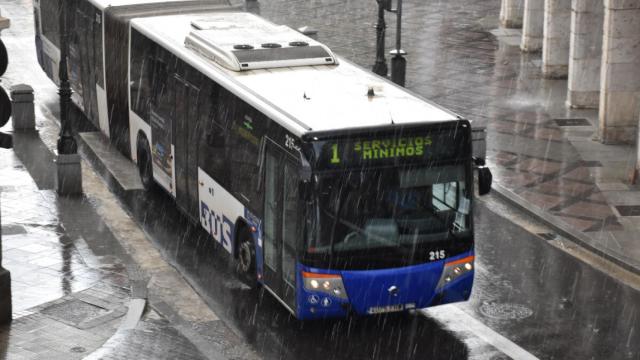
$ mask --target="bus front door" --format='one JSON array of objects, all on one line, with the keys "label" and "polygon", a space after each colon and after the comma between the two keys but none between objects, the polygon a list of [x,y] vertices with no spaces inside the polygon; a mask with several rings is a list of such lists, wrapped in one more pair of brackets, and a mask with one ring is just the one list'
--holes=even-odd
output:
[{"label": "bus front door", "polygon": [[298,190],[299,180],[295,159],[275,144],[268,144],[265,162],[265,187],[263,257],[264,271],[264,284],[295,313],[296,265],[296,242],[300,235],[300,214]]}]

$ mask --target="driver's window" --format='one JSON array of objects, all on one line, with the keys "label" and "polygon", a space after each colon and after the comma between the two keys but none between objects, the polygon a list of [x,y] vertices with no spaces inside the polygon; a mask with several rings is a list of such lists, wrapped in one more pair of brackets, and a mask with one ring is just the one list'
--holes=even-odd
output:
[{"label": "driver's window", "polygon": [[432,188],[433,200],[432,200],[434,207],[440,210],[455,210],[457,207],[457,202],[458,182],[450,182],[448,183],[434,184]]}]

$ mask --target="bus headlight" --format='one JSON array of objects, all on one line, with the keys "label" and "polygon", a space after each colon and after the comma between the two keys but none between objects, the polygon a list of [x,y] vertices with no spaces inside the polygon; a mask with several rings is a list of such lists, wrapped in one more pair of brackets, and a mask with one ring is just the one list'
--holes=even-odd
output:
[{"label": "bus headlight", "polygon": [[464,258],[445,263],[444,269],[438,284],[435,290],[440,290],[447,284],[453,281],[457,278],[473,270],[474,256],[469,256]]},{"label": "bus headlight", "polygon": [[332,274],[321,274],[302,271],[302,275],[304,283],[304,287],[307,291],[320,292],[341,299],[347,300],[348,298],[340,275]]}]

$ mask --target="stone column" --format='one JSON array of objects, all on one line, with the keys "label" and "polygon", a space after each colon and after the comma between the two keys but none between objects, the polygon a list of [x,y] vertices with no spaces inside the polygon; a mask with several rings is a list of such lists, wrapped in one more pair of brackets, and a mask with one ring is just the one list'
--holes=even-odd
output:
[{"label": "stone column", "polygon": [[567,105],[576,108],[598,108],[600,88],[600,74],[602,58],[602,45],[604,14],[603,0],[572,0],[572,7],[568,84]]},{"label": "stone column", "polygon": [[540,51],[542,48],[544,24],[544,0],[525,0],[524,7],[521,50],[525,52],[533,52]]},{"label": "stone column", "polygon": [[544,21],[543,49],[542,58],[542,73],[545,78],[566,78],[568,71],[570,40],[571,0],[545,0]]},{"label": "stone column", "polygon": [[601,75],[599,123],[598,136],[600,141],[607,144],[622,143],[634,143],[638,124],[638,115],[640,88],[640,1],[634,0],[605,0],[603,51]]},{"label": "stone column", "polygon": [[502,0],[501,10],[500,15],[500,22],[503,27],[508,28],[521,28],[523,19],[523,14],[524,0]]}]

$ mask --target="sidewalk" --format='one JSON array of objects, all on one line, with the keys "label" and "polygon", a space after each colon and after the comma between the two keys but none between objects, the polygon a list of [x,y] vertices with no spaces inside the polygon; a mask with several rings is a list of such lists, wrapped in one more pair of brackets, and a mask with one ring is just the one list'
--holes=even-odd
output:
[{"label": "sidewalk", "polygon": [[[407,88],[474,121],[478,125],[488,127],[488,162],[494,174],[494,193],[505,198],[553,227],[557,233],[570,239],[633,272],[640,273],[640,186],[629,185],[629,178],[635,159],[635,146],[604,145],[592,140],[598,121],[598,110],[572,110],[565,107],[567,84],[565,80],[544,80],[540,72],[541,54],[522,54],[518,47],[520,40],[519,31],[498,29],[500,0],[461,0],[439,1],[405,0],[403,5],[402,46],[408,53]],[[376,6],[369,0],[351,1],[340,5],[327,1],[308,1],[262,0],[260,8],[261,15],[275,22],[289,25],[295,28],[307,25],[318,30],[318,39],[328,45],[333,51],[370,70],[375,58],[375,38]],[[387,14],[387,51],[393,49],[395,36],[395,16]],[[554,239],[555,234],[540,234],[544,239]]]},{"label": "sidewalk", "polygon": [[[0,326],[0,359],[119,359],[126,358],[161,359],[258,359],[253,350],[208,307],[195,291],[149,240],[142,229],[128,214],[109,187],[121,180],[102,174],[101,168],[112,159],[103,156],[99,161],[90,155],[82,153],[83,196],[78,198],[59,198],[54,189],[54,154],[59,130],[57,89],[38,67],[35,57],[32,8],[29,2],[11,0],[2,4],[2,15],[11,18],[11,28],[3,31],[2,36],[10,55],[9,69],[1,81],[6,88],[19,83],[29,83],[35,90],[36,131],[14,133],[14,150],[0,150],[0,187],[2,218],[3,266],[11,272],[12,282],[14,319],[11,324]],[[10,122],[2,130],[11,132]]]},{"label": "sidewalk", "polygon": [[[5,149],[0,156],[2,215],[3,266],[11,271],[13,300],[14,320],[9,326],[0,327],[0,358],[21,359],[68,359],[93,358],[117,358],[122,355],[130,357],[202,359],[206,358],[166,320],[149,308],[141,319],[146,300],[146,283],[137,265],[122,247],[96,210],[90,198],[58,198],[49,175],[55,172],[51,154],[36,132],[14,134],[15,152]],[[41,175],[33,179],[28,172]]]},{"label": "sidewalk", "polygon": [[0,341],[6,346],[0,346],[5,352],[0,357],[19,358],[81,358],[99,347],[115,332],[127,309],[130,294],[124,254],[110,232],[84,199],[59,199],[53,189],[52,177],[31,178],[27,169],[40,166],[40,175],[53,174],[53,163],[43,167],[32,161],[32,156],[19,150],[25,148],[37,151],[41,149],[34,136],[15,136],[16,152],[3,149],[0,159],[0,170],[3,175],[0,179],[2,210],[2,233],[3,265],[11,271],[14,319],[10,327],[0,327]]}]

